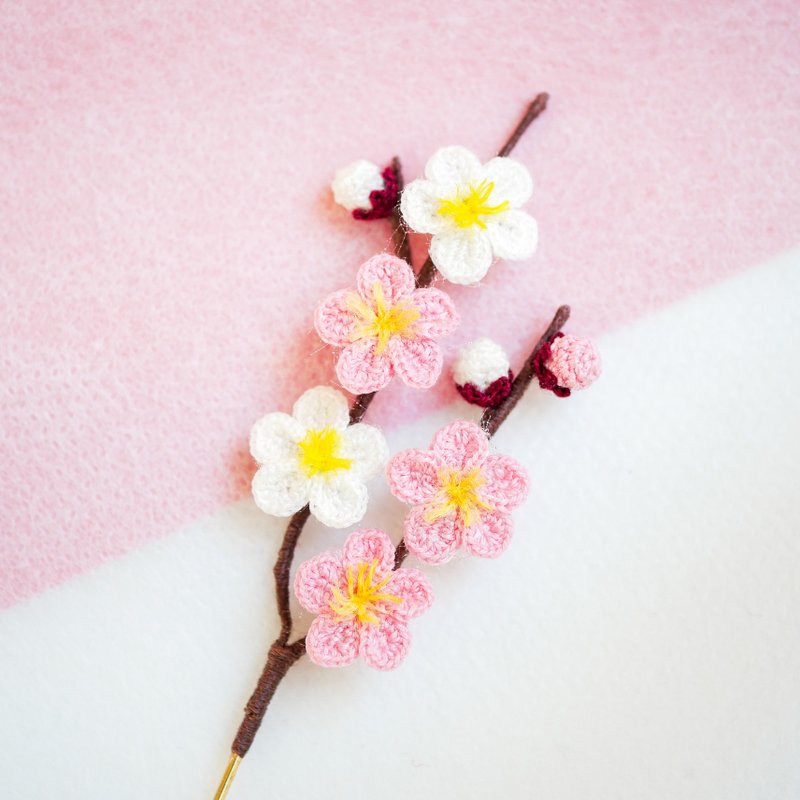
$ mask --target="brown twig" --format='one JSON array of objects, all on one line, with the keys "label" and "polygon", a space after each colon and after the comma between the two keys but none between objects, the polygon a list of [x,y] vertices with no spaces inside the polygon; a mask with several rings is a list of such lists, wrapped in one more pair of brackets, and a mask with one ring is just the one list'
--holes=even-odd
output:
[{"label": "brown twig", "polygon": [[392,229],[392,236],[393,248],[397,256],[411,264],[411,254],[410,241],[407,227],[400,211],[400,205],[399,201],[404,187],[404,182],[401,163],[399,157],[394,157],[391,165],[396,177],[398,194],[396,203],[389,218]]},{"label": "brown twig", "polygon": [[504,157],[509,155],[527,129],[546,109],[549,98],[548,93],[544,92],[537,95],[529,105],[523,117],[508,139],[498,152],[498,156]]},{"label": "brown twig", "polygon": [[[562,305],[557,310],[549,326],[539,339],[512,384],[511,391],[506,399],[495,409],[487,408],[482,415],[480,425],[490,439],[495,434],[524,394],[535,376],[533,362],[537,354],[545,342],[565,325],[570,315],[570,306]],[[395,569],[399,568],[409,554],[404,539],[401,539],[395,550]]]},{"label": "brown twig", "polygon": [[534,359],[543,345],[565,325],[570,315],[570,306],[562,305],[557,310],[549,326],[539,339],[514,380],[508,397],[496,408],[489,408],[483,413],[480,424],[490,438],[494,435],[518,402],[535,376]]},{"label": "brown twig", "polygon": [[[275,578],[277,606],[281,624],[280,634],[269,650],[267,660],[256,687],[245,708],[245,714],[232,746],[232,763],[235,768],[250,748],[272,698],[278,686],[291,667],[305,653],[305,637],[289,644],[293,623],[290,606],[290,573],[297,542],[310,512],[307,505],[295,514],[289,522],[273,570]],[[526,129],[545,108],[548,96],[543,92],[533,100],[522,119],[499,152],[502,156],[510,153]],[[410,253],[407,231],[397,208],[391,217],[393,246],[398,256],[410,262]],[[357,396],[350,409],[350,423],[354,424],[360,421],[375,396],[374,392]],[[415,279],[418,287],[430,286],[438,273],[432,261],[428,258]],[[230,779],[224,779],[217,794],[218,800],[224,797],[230,784]],[[398,158],[393,163],[402,189],[402,176]],[[398,550],[404,560],[405,544],[401,540]],[[530,381],[530,377],[520,391],[520,397]]]},{"label": "brown twig", "polygon": [[275,583],[277,606],[281,624],[281,629],[275,645],[286,646],[291,635],[293,622],[290,607],[290,569],[295,549],[301,533],[310,514],[310,507],[306,505],[292,516],[289,522],[273,568],[273,572]]}]

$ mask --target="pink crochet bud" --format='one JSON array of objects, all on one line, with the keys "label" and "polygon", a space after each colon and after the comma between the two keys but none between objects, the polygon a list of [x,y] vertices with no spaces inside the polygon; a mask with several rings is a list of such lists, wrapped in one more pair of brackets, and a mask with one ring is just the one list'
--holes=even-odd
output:
[{"label": "pink crochet bud", "polygon": [[560,386],[570,389],[585,389],[599,377],[602,367],[599,353],[593,344],[587,340],[565,334],[554,341],[551,346],[551,356],[546,365],[555,376]]},{"label": "pink crochet bud", "polygon": [[553,391],[557,396],[566,397],[574,390],[588,388],[599,376],[602,369],[599,352],[590,341],[558,332],[544,344],[534,360],[534,370],[538,377],[541,388]]}]

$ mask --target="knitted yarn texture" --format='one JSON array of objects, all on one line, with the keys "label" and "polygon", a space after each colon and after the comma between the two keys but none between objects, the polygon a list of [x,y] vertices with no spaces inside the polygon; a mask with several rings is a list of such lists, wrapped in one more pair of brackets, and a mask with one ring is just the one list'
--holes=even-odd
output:
[{"label": "knitted yarn texture", "polygon": [[312,514],[324,524],[334,528],[346,527],[361,520],[367,508],[368,495],[365,482],[380,472],[389,454],[385,438],[379,429],[363,423],[349,426],[350,414],[347,398],[341,393],[329,387],[319,386],[305,392],[294,405],[292,415],[279,412],[268,413],[252,427],[250,441],[250,450],[259,467],[252,481],[252,491],[255,502],[266,513],[282,517],[290,516],[308,503]]},{"label": "knitted yarn texture", "polygon": [[529,481],[524,467],[508,456],[490,454],[487,433],[473,422],[457,421],[439,430],[434,436],[429,450],[408,449],[394,456],[387,465],[387,476],[390,489],[397,498],[412,507],[404,522],[404,539],[408,551],[423,561],[432,564],[446,563],[462,547],[472,555],[491,558],[499,556],[509,544],[513,530],[511,512],[523,502],[528,493]]},{"label": "knitted yarn texture", "polygon": [[450,146],[439,150],[430,157],[425,168],[425,178],[412,181],[401,194],[401,212],[409,227],[416,232],[431,234],[430,257],[444,277],[456,284],[475,284],[484,277],[495,259],[521,260],[534,255],[538,240],[537,222],[520,208],[532,195],[532,181],[528,170],[516,160],[499,156],[482,165],[478,157],[464,147]]},{"label": "knitted yarn texture", "polygon": [[395,375],[409,386],[422,389],[431,388],[441,373],[443,358],[436,339],[452,332],[459,324],[459,317],[449,295],[437,289],[416,287],[413,270],[405,261],[388,254],[380,254],[371,258],[359,268],[356,278],[356,288],[341,290],[331,295],[317,308],[314,325],[322,341],[341,349],[336,366],[337,377],[345,388],[356,394],[376,391],[385,387]]},{"label": "knitted yarn texture", "polygon": [[301,564],[295,578],[295,593],[303,608],[317,615],[306,636],[306,652],[314,663],[324,667],[345,666],[360,657],[371,667],[382,670],[394,669],[402,662],[410,645],[408,621],[424,612],[433,602],[433,594],[427,579],[419,570],[406,568],[394,569],[395,549],[388,535],[380,530],[367,529],[354,532],[346,540],[341,554],[331,552],[323,553]]}]

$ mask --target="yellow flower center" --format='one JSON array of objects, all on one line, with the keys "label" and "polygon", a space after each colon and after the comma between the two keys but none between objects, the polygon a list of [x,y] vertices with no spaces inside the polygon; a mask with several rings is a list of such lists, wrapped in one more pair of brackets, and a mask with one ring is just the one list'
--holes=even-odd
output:
[{"label": "yellow flower center", "polygon": [[381,591],[393,577],[391,572],[379,581],[375,582],[375,574],[379,561],[375,559],[369,565],[365,562],[359,564],[357,574],[353,566],[348,565],[346,570],[347,580],[347,589],[343,591],[336,585],[333,590],[333,598],[330,603],[331,610],[341,619],[357,618],[361,623],[377,624],[379,620],[378,614],[385,612],[385,603],[402,603],[402,598]]},{"label": "yellow flower center", "polygon": [[476,225],[482,228],[486,227],[483,218],[501,213],[507,209],[510,203],[506,200],[497,205],[489,205],[489,199],[494,188],[494,183],[487,180],[484,180],[476,186],[470,183],[465,190],[459,189],[454,197],[449,199],[440,199],[438,213],[443,216],[450,217],[457,227],[466,228]]},{"label": "yellow flower center", "polygon": [[353,295],[348,301],[347,306],[358,318],[357,329],[351,337],[354,341],[365,338],[377,338],[376,353],[383,354],[392,336],[412,336],[411,328],[420,315],[418,311],[406,303],[401,301],[392,306],[387,303],[380,282],[376,281],[373,287],[374,309],[358,295]]},{"label": "yellow flower center", "polygon": [[437,495],[425,514],[427,521],[431,522],[446,516],[452,512],[458,513],[467,527],[471,526],[480,516],[480,510],[490,511],[494,508],[479,497],[478,490],[485,482],[479,469],[477,467],[467,471],[463,471],[451,468],[444,469],[439,472],[440,487]]},{"label": "yellow flower center", "polygon": [[339,456],[342,440],[341,434],[331,426],[320,430],[309,429],[304,437],[298,444],[300,451],[300,466],[309,477],[322,473],[326,473],[340,469],[349,469],[352,463],[351,459],[343,458]]}]

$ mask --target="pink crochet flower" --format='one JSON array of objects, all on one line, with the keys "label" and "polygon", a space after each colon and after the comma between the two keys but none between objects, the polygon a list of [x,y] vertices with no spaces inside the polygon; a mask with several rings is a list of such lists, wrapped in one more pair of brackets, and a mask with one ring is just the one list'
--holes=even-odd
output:
[{"label": "pink crochet flower", "polygon": [[413,507],[405,520],[405,540],[408,551],[427,563],[437,564],[449,561],[462,544],[471,555],[496,558],[506,549],[512,534],[511,511],[522,503],[528,493],[528,476],[523,467],[509,456],[489,455],[487,435],[477,424],[465,421],[457,421],[442,429],[434,436],[430,450],[406,450],[393,457],[387,467],[388,482],[393,495]]},{"label": "pink crochet flower", "polygon": [[357,275],[357,289],[341,290],[329,296],[316,311],[315,325],[319,335],[326,343],[342,348],[336,367],[337,375],[343,387],[356,394],[380,390],[397,374],[407,385],[417,388],[430,388],[436,381],[442,369],[442,353],[434,340],[453,331],[460,320],[450,297],[440,290],[430,288],[416,289],[414,273],[405,261],[387,254],[381,254],[373,257],[361,266]]},{"label": "pink crochet flower", "polygon": [[394,570],[395,549],[387,534],[380,530],[364,529],[352,533],[345,542],[341,556],[330,552],[321,554],[303,563],[296,574],[294,586],[297,598],[305,609],[318,615],[310,627],[306,639],[306,650],[311,660],[322,667],[343,666],[352,662],[360,655],[369,666],[383,670],[390,670],[398,666],[406,655],[410,642],[407,622],[422,613],[432,604],[433,594],[426,578],[420,570],[404,568]]}]

